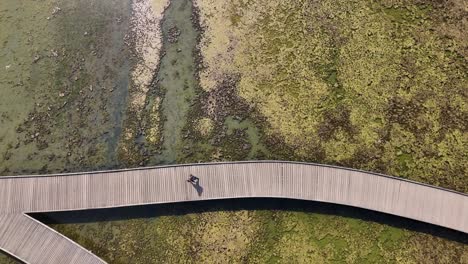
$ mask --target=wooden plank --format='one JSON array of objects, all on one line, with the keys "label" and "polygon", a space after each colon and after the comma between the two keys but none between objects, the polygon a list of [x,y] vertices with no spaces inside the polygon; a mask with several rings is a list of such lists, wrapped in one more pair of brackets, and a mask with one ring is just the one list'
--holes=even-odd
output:
[{"label": "wooden plank", "polygon": [[68,263],[72,264],[75,263],[103,264],[105,262],[93,254],[74,242],[46,226],[28,216],[21,214],[5,214],[0,216],[0,249],[14,256],[25,263],[38,264]]}]

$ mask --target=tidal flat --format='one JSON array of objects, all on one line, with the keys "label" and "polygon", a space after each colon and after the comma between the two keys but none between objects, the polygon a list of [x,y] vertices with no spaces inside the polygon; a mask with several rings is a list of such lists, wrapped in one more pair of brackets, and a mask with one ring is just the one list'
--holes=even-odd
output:
[{"label": "tidal flat", "polygon": [[[265,0],[246,1],[182,0],[2,0],[0,7],[0,155],[0,175],[39,174],[207,161],[272,159],[310,161],[385,173],[464,192],[468,191],[468,145],[467,10],[462,0],[442,2],[421,0],[373,1],[297,0],[293,1]],[[46,214],[37,217],[110,263],[468,263],[468,240],[467,235],[382,214],[332,205],[268,199],[162,205],[111,210]],[[0,254],[0,264],[15,262]]]},{"label": "tidal flat", "polygon": [[0,130],[0,174],[5,175],[32,174],[111,168],[117,166],[116,153],[127,96],[131,61],[124,39],[129,23],[130,9],[130,1],[119,1],[115,2],[91,1],[38,1],[2,1],[1,21],[2,63],[0,90],[1,125]]}]

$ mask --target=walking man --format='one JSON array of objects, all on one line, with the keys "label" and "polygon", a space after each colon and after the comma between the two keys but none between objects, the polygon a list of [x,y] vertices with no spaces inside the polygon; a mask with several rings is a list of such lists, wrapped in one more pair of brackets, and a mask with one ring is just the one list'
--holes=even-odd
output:
[{"label": "walking man", "polygon": [[191,183],[194,184],[198,184],[199,180],[199,178],[191,174],[190,175],[190,176],[188,180],[186,181]]}]

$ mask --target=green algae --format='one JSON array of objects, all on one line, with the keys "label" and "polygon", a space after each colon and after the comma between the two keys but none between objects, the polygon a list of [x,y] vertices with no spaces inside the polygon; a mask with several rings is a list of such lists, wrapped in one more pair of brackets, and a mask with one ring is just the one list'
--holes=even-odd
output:
[{"label": "green algae", "polygon": [[[467,192],[466,176],[468,168],[459,150],[466,148],[467,137],[466,128],[466,94],[461,87],[466,86],[466,57],[447,56],[446,51],[458,46],[458,53],[462,54],[465,41],[442,34],[438,28],[446,26],[437,14],[446,12],[445,7],[407,3],[398,7],[370,1],[354,1],[345,5],[337,5],[333,1],[281,3],[277,2],[254,1],[245,3],[251,12],[259,16],[246,15],[242,4],[216,4],[216,9],[223,8],[238,21],[235,26],[225,21],[226,37],[232,38],[231,42],[208,42],[202,50],[210,51],[232,45],[232,52],[209,65],[202,76],[237,75],[240,80],[236,88],[240,95],[266,119],[266,135],[281,138],[293,149],[297,158],[387,173]],[[207,21],[216,21],[217,25],[209,24],[207,36],[214,39],[213,32],[220,33],[217,12],[200,4],[206,11]],[[449,144],[455,147],[443,162],[437,154]],[[397,154],[401,148],[408,155]],[[204,80],[210,84],[214,80]]]},{"label": "green algae", "polygon": [[227,137],[234,135],[236,130],[245,130],[247,138],[248,144],[243,147],[243,148],[250,150],[246,158],[248,159],[252,159],[259,155],[267,155],[268,151],[265,146],[261,143],[259,131],[255,124],[250,120],[237,120],[230,116],[225,120],[225,124],[227,128]]},{"label": "green algae", "polygon": [[[0,107],[7,123],[2,124],[0,152],[6,157],[0,164],[0,173],[5,174],[15,174],[57,172],[67,170],[86,170],[117,166],[115,151],[117,140],[120,136],[122,114],[125,104],[129,70],[129,61],[125,55],[126,49],[124,37],[128,28],[129,1],[121,1],[117,4],[90,0],[77,2],[67,1],[45,1],[40,6],[33,3],[13,1],[19,8],[2,23],[6,48],[1,50],[7,54],[2,57],[2,63],[11,64],[8,71],[2,71],[4,81],[0,84],[1,100]],[[11,29],[16,30],[18,36],[24,39],[13,48],[8,48],[16,38],[8,35]],[[15,23],[17,27],[11,27],[9,23]],[[13,55],[15,63],[8,58]],[[26,17],[32,17],[27,21],[22,21]]]},{"label": "green algae", "polygon": [[195,72],[196,68],[193,53],[197,43],[198,32],[196,30],[191,19],[192,15],[192,5],[190,1],[182,0],[173,0],[165,12],[165,16],[162,22],[162,30],[164,39],[163,48],[164,55],[161,60],[157,77],[158,83],[157,89],[161,89],[162,99],[160,114],[163,121],[161,138],[162,144],[161,149],[161,153],[156,155],[150,162],[153,164],[164,164],[173,163],[180,160],[180,153],[184,146],[183,128],[187,122],[187,115],[195,95],[196,85],[197,85]]},{"label": "green algae", "polygon": [[124,39],[129,24],[130,8],[130,1],[96,1],[92,0],[74,1],[14,1],[4,0],[0,6],[0,68],[0,175],[39,174],[67,171],[80,171],[114,167],[117,163],[115,154],[116,142],[120,135],[120,124],[125,103],[130,61]]},{"label": "green algae", "polygon": [[[22,152],[22,158],[15,154],[15,149],[20,143],[21,137],[19,140],[15,130],[35,107],[35,99],[41,95],[35,95],[36,87],[30,87],[31,79],[40,76],[43,84],[48,76],[47,72],[38,67],[32,63],[40,47],[41,50],[50,45],[51,39],[42,37],[40,32],[34,32],[33,28],[40,28],[45,31],[44,35],[48,34],[50,30],[47,26],[47,20],[43,17],[39,17],[38,14],[44,14],[50,10],[51,4],[49,3],[40,6],[16,1],[4,1],[1,6],[0,41],[2,44],[1,54],[0,87],[1,94],[0,99],[1,122],[0,129],[0,156],[2,156],[0,168],[0,173],[5,174],[10,171],[10,166],[17,166],[22,163],[25,157],[34,151],[34,147],[30,146],[25,148]],[[42,165],[38,162],[31,167],[39,170]],[[11,168],[12,171],[21,172],[20,168]],[[30,23],[25,22],[25,17],[31,17]]]}]

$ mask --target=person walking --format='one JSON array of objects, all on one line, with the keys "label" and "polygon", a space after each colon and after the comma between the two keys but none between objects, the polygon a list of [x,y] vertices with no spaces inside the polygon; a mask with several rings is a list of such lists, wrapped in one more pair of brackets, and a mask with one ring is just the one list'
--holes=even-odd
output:
[{"label": "person walking", "polygon": [[186,181],[191,183],[194,184],[198,184],[199,180],[199,178],[191,174],[190,175],[190,176],[188,180]]}]

